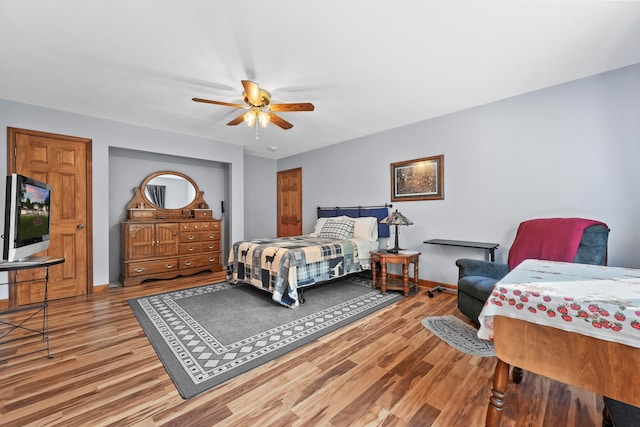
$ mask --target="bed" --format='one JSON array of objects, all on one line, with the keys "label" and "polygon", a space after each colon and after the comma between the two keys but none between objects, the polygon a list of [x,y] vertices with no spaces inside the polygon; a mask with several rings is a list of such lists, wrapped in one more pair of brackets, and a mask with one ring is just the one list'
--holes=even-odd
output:
[{"label": "bed", "polygon": [[379,248],[378,238],[389,237],[389,227],[384,224],[379,224],[379,220],[387,216],[389,204],[382,207],[327,208],[317,207],[318,217],[313,232],[307,235],[278,238],[266,238],[235,242],[231,248],[227,265],[227,279],[233,283],[244,282],[271,293],[273,300],[289,308],[296,308],[304,300],[302,293],[304,288],[371,269],[370,251]]}]

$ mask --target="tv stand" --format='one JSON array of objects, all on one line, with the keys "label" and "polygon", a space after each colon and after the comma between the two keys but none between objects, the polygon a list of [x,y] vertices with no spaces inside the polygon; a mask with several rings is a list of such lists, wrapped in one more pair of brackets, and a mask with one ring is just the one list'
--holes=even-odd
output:
[{"label": "tv stand", "polygon": [[[47,359],[53,358],[50,354],[48,323],[48,280],[49,276],[48,267],[65,262],[65,258],[41,257],[33,257],[28,261],[0,262],[0,271],[13,271],[40,268],[45,268],[44,287],[44,296],[42,302],[7,309],[0,311],[0,346],[23,340],[31,340],[32,346],[36,347],[34,338],[40,337],[44,342],[44,347],[22,353],[16,352],[11,356],[0,358],[0,362],[46,350]],[[27,281],[5,282],[10,287]],[[33,319],[38,320],[39,328],[31,325]],[[42,322],[35,318],[41,314]],[[19,330],[20,334],[8,336]],[[8,319],[3,319],[6,315]]]}]

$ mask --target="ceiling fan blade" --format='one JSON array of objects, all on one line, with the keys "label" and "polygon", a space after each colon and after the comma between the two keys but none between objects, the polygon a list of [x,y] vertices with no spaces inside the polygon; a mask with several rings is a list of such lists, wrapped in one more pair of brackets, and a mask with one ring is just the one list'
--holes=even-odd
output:
[{"label": "ceiling fan blade", "polygon": [[270,118],[270,122],[286,130],[292,128],[294,125],[290,123],[279,116],[273,113],[269,113]]},{"label": "ceiling fan blade", "polygon": [[245,113],[240,114],[240,115],[229,122],[227,124],[228,126],[232,126],[237,125],[243,122]]},{"label": "ceiling fan blade", "polygon": [[245,106],[238,104],[224,102],[205,99],[199,98],[192,98],[193,101],[198,102],[207,103],[226,106],[236,108],[245,108]]},{"label": "ceiling fan blade", "polygon": [[308,111],[314,111],[314,105],[310,103],[288,103],[284,104],[272,104],[269,106],[270,110],[278,112],[285,112]]},{"label": "ceiling fan blade", "polygon": [[260,90],[258,84],[252,81],[248,80],[242,80],[242,85],[243,85],[246,97],[249,103],[255,106],[259,106],[263,103],[260,95]]}]

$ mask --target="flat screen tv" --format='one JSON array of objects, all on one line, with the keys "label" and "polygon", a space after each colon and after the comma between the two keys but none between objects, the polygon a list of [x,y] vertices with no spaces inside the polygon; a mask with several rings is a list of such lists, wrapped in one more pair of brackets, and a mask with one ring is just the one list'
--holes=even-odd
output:
[{"label": "flat screen tv", "polygon": [[51,189],[49,185],[15,173],[7,177],[6,188],[6,196],[3,259],[10,262],[17,261],[29,261],[29,257],[38,252],[46,250],[49,246],[50,228]]}]

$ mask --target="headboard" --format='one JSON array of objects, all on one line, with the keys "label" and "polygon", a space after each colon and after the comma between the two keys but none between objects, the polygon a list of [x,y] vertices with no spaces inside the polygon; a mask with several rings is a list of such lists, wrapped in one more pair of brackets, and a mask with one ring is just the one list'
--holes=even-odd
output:
[{"label": "headboard", "polygon": [[390,232],[388,224],[380,224],[379,221],[387,217],[388,215],[388,208],[392,207],[391,203],[382,205],[374,206],[337,207],[317,207],[317,218],[327,217],[348,216],[353,218],[366,217],[374,217],[378,219],[378,236],[383,238],[390,237]]}]

